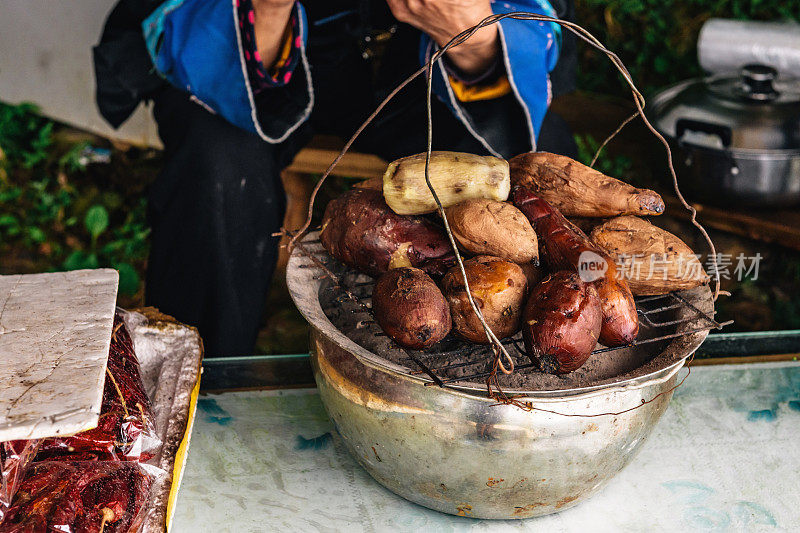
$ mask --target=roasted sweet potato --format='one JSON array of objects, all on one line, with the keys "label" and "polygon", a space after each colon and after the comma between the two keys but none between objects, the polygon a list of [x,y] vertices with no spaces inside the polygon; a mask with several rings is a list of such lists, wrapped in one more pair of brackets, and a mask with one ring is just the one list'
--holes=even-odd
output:
[{"label": "roasted sweet potato", "polygon": [[383,179],[379,177],[364,180],[357,182],[352,186],[355,188],[359,188],[380,191],[382,192],[383,186]]},{"label": "roasted sweet potato", "polygon": [[[429,171],[430,182],[444,208],[472,198],[484,198],[502,201],[507,199],[510,189],[510,183],[508,163],[502,159],[490,156],[480,156],[467,153],[436,151],[431,153]],[[437,205],[425,180],[425,166],[426,154],[422,153],[399,159],[389,164],[383,179],[383,193],[390,208],[400,214],[420,214],[431,213],[437,210]]]},{"label": "roasted sweet potato", "polygon": [[516,156],[509,161],[512,186],[520,185],[527,187],[555,207],[565,216],[608,217],[626,214],[657,215],[664,211],[664,203],[660,195],[651,190],[639,189],[621,181],[603,174],[568,157],[545,152],[531,152]]},{"label": "roasted sweet potato", "polygon": [[544,280],[532,290],[524,311],[522,331],[527,352],[533,361],[545,372],[555,374],[564,374],[575,370],[585,363],[595,346],[601,329],[602,313],[600,301],[595,288],[591,283],[584,282],[575,272],[559,271]]},{"label": "roasted sweet potato", "polygon": [[516,263],[538,262],[538,242],[536,234],[527,218],[517,209],[509,203],[483,199],[471,199],[445,209],[452,233],[460,246],[471,253],[492,256]]},{"label": "roasted sweet potato", "polygon": [[631,290],[617,271],[616,265],[609,255],[591,242],[583,232],[571,223],[556,209],[525,187],[515,187],[512,195],[515,205],[529,218],[541,240],[548,264],[553,271],[562,270],[578,271],[585,281],[593,282],[600,298],[603,314],[603,322],[599,341],[608,346],[618,346],[628,344],[635,340],[639,329],[637,313]]},{"label": "roasted sweet potato", "polygon": [[451,329],[451,318],[448,304],[440,290],[432,279],[420,269],[407,267],[403,267],[391,270],[380,277],[373,290],[372,303],[375,319],[387,335],[403,347],[420,350],[431,346],[445,337]]},{"label": "roasted sweet potato", "polygon": [[603,312],[601,333],[599,338],[600,342],[607,346],[623,346],[631,343],[636,340],[639,330],[638,314],[632,292],[626,282],[618,272],[615,264],[612,259],[608,264],[608,269],[604,277],[594,282],[601,304]]},{"label": "roasted sweet potato", "polygon": [[609,220],[593,229],[590,238],[596,245],[610,254],[621,268],[621,273],[634,295],[657,295],[679,290],[690,289],[708,282],[709,278],[705,272],[701,263],[691,249],[677,237],[643,219],[632,216],[621,216]]},{"label": "roasted sweet potato", "polygon": [[[519,265],[495,257],[479,256],[463,262],[473,299],[480,309],[488,326],[499,339],[511,336],[519,330],[522,309],[527,292],[527,281],[524,273]],[[459,267],[454,267],[442,278],[442,289],[449,304],[454,328],[463,337],[475,343],[489,343],[488,339],[481,323],[470,304]]]},{"label": "roasted sweet potato", "polygon": [[566,217],[573,225],[577,227],[586,234],[589,235],[594,228],[607,220],[607,219],[602,218],[576,217]]},{"label": "roasted sweet potato", "polygon": [[414,266],[436,275],[441,275],[454,263],[454,257],[450,243],[442,229],[424,218],[398,215],[389,209],[379,191],[355,188],[330,201],[324,213],[320,238],[324,247],[333,257],[358,270],[374,276],[380,275],[391,267]]},{"label": "roasted sweet potato", "polygon": [[544,278],[546,273],[545,268],[541,264],[527,263],[518,263],[525,275],[529,290],[540,282]]}]

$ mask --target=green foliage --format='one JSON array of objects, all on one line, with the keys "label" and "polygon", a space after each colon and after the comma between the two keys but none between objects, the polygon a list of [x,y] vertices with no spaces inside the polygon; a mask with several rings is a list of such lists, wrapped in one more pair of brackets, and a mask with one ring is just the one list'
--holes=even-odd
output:
[{"label": "green foliage", "polygon": [[[61,264],[65,270],[89,269],[104,266],[115,268],[119,273],[119,291],[130,296],[138,291],[140,284],[140,276],[130,261],[141,261],[147,256],[149,229],[144,222],[146,205],[142,198],[136,208],[128,213],[124,221],[116,227],[109,228],[109,213],[104,205],[93,205],[85,212],[84,225],[91,238],[91,245],[86,249],[77,249],[72,251]],[[98,246],[98,240],[104,237],[104,245]]]},{"label": "green foliage", "polygon": [[98,255],[94,252],[88,252],[79,249],[71,252],[62,265],[65,270],[93,269],[99,267]]},{"label": "green foliage", "polygon": [[[72,251],[62,263],[63,269],[72,270],[109,266],[118,270],[120,278],[119,289],[123,294],[135,294],[139,289],[140,277],[136,269],[129,261],[143,260],[146,256],[148,248],[147,241],[149,231],[144,222],[145,201],[141,200],[137,207],[127,215],[123,223],[110,229],[108,235],[104,235],[109,227],[109,213],[103,205],[94,205],[87,210],[83,223],[91,238],[91,245],[87,250],[79,249]],[[101,236],[106,237],[104,245],[98,247],[97,242]]]},{"label": "green foliage", "polygon": [[[140,273],[148,252],[149,230],[145,222],[146,202],[140,193],[128,195],[109,184],[107,175],[113,170],[111,165],[104,165],[99,172],[90,172],[84,154],[90,146],[89,141],[73,142],[60,149],[54,139],[54,123],[35,114],[36,108],[29,104],[12,106],[0,103],[0,201],[0,254],[5,258],[22,259],[30,271],[108,267],[118,269],[120,276],[119,292],[124,295],[135,295],[141,287]],[[8,269],[15,271],[13,264]]]},{"label": "green foliage", "polygon": [[69,173],[81,172],[85,170],[86,166],[82,156],[85,150],[91,146],[85,140],[74,145],[60,158],[58,164],[61,169]]},{"label": "green foliage", "polygon": [[52,142],[52,135],[53,123],[37,115],[38,109],[35,105],[27,103],[14,106],[0,102],[0,146],[4,154],[5,161],[0,161],[5,166],[21,165],[24,169],[29,169],[42,162],[48,157],[48,149]]},{"label": "green foliage", "polygon": [[[699,31],[705,21],[712,17],[757,20],[800,20],[800,2],[792,1],[785,2],[758,0],[577,0],[577,21],[594,35],[612,51],[618,54],[631,73],[634,81],[646,95],[664,86],[701,74],[696,57],[696,44]],[[586,90],[611,94],[628,94],[619,75],[606,57],[584,45],[579,44],[580,60],[579,88]]]},{"label": "green foliage", "polygon": [[97,238],[107,229],[109,222],[109,217],[107,209],[101,205],[93,205],[87,212],[84,221],[85,226],[92,238],[92,243],[96,242]]},{"label": "green foliage", "polygon": [[0,182],[0,211],[2,215],[0,219],[0,242],[17,240],[25,246],[31,248],[43,243],[47,240],[47,230],[55,224],[63,224],[64,208],[72,203],[73,196],[71,191],[64,189],[57,190],[51,186],[51,180],[45,177],[40,179],[31,179],[25,183],[20,184],[4,182]]},{"label": "green foliage", "polygon": [[[625,156],[619,155],[613,156],[609,155],[607,148],[603,149],[593,167],[606,175],[623,179],[630,174],[633,163],[631,159]],[[591,165],[592,160],[600,145],[600,144],[592,135],[575,135],[574,138],[578,147],[578,160],[585,165]]]},{"label": "green foliage", "polygon": [[135,268],[130,263],[114,263],[113,266],[119,273],[119,291],[124,294],[134,294],[138,291],[140,283],[140,278]]}]

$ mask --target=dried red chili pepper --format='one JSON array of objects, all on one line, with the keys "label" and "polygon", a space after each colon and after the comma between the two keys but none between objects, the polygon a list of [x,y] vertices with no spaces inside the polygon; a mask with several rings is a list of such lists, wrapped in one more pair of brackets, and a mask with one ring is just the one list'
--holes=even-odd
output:
[{"label": "dried red chili pepper", "polygon": [[114,321],[114,326],[109,353],[101,410],[97,427],[70,437],[51,438],[43,440],[36,461],[63,457],[73,460],[123,460],[144,462],[151,458],[159,442],[154,430],[151,405],[142,382],[139,363],[134,351],[132,340],[126,328],[121,313],[116,313]]},{"label": "dried red chili pepper", "polygon": [[6,511],[10,505],[26,467],[36,454],[40,440],[20,440],[4,442],[0,442],[0,522],[2,522]]},{"label": "dried red chili pepper", "polygon": [[0,524],[0,533],[33,533],[53,531],[68,533],[118,533],[129,532],[138,528],[143,518],[142,511],[154,479],[153,469],[133,462],[105,461],[47,461],[30,464],[4,520]]}]

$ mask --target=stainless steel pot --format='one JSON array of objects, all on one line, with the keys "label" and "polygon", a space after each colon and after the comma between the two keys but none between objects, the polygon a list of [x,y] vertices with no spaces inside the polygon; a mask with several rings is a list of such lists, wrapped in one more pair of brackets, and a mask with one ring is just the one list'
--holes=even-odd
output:
[{"label": "stainless steel pot", "polygon": [[[680,368],[706,337],[706,330],[673,339],[656,353],[647,353],[645,346],[630,348],[624,356],[637,358],[641,364],[626,374],[578,388],[556,390],[514,391],[535,409],[529,412],[490,400],[482,384],[462,384],[446,388],[432,386],[429,380],[358,345],[335,328],[321,308],[319,296],[322,272],[295,248],[287,268],[287,285],[296,305],[311,326],[310,349],[314,373],[322,401],[350,453],[377,481],[404,498],[441,512],[480,518],[525,518],[556,512],[574,505],[598,491],[632,459],[668,405]],[[690,303],[708,314],[714,308],[709,289],[703,286],[684,295]],[[682,318],[689,309],[681,306],[662,316],[665,321]],[[697,325],[690,322],[685,325],[688,332]]]},{"label": "stainless steel pot", "polygon": [[790,80],[779,80],[777,72],[769,66],[747,65],[736,76],[722,75],[683,82],[665,90],[654,97],[648,113],[655,126],[671,142],[680,185],[691,197],[711,203],[750,206],[791,206],[800,204],[800,83]]}]

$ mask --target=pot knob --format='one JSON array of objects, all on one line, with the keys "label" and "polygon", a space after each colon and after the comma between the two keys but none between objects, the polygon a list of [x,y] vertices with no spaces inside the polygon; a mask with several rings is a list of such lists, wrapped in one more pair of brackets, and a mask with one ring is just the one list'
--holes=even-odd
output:
[{"label": "pot knob", "polygon": [[750,64],[743,66],[740,72],[742,80],[742,88],[743,96],[749,99],[761,101],[766,101],[775,99],[779,93],[773,88],[773,82],[777,76],[777,70],[770,66],[759,64]]}]

